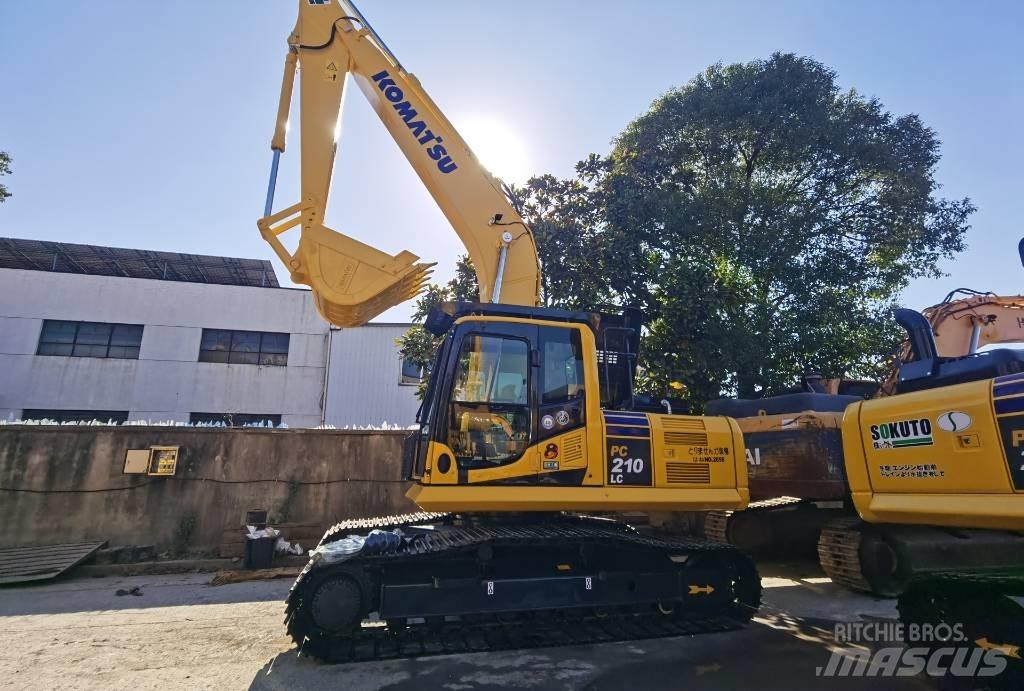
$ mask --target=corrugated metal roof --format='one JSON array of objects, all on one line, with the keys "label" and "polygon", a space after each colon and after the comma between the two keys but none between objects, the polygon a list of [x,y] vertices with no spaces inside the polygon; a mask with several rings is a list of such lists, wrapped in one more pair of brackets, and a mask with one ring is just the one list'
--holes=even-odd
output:
[{"label": "corrugated metal roof", "polygon": [[0,268],[5,268],[189,282],[262,287],[280,287],[271,262],[263,260],[177,253],[14,238],[0,238]]},{"label": "corrugated metal roof", "polygon": [[105,540],[100,542],[74,543],[0,549],[0,584],[51,579],[85,560],[106,544]]}]

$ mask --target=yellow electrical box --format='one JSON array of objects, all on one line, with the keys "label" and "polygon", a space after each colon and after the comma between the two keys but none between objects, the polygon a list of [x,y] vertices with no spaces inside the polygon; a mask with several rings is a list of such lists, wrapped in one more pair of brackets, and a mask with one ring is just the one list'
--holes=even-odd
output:
[{"label": "yellow electrical box", "polygon": [[148,470],[147,474],[151,476],[172,476],[176,473],[176,468],[180,447],[176,446],[152,446],[150,449],[150,456]]},{"label": "yellow electrical box", "polygon": [[151,449],[128,449],[126,453],[123,470],[123,474],[146,474],[149,469]]}]

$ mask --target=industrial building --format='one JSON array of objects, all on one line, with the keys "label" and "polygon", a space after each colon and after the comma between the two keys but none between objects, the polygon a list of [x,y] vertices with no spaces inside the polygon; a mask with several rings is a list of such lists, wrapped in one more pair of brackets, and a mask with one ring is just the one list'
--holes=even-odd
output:
[{"label": "industrial building", "polygon": [[0,420],[113,421],[143,420],[154,422],[286,425],[290,427],[412,425],[417,407],[418,370],[402,363],[394,340],[408,329],[408,324],[370,324],[355,329],[334,330],[317,314],[310,291],[280,286],[269,261],[0,238]]}]

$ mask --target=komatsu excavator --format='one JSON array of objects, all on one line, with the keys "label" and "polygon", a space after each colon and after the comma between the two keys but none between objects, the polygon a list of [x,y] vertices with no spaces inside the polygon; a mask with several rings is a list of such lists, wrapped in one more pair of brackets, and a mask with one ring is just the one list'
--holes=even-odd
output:
[{"label": "komatsu excavator", "polygon": [[[481,303],[449,304],[429,315],[425,327],[442,338],[418,418],[419,430],[407,443],[404,474],[414,483],[407,496],[425,512],[406,516],[346,521],[329,530],[292,589],[287,604],[287,630],[303,652],[335,661],[515,645],[536,645],[721,630],[743,624],[759,606],[761,584],[752,561],[731,546],[697,540],[652,538],[620,523],[579,513],[588,511],[741,509],[748,501],[742,434],[731,418],[676,415],[640,403],[632,391],[641,326],[636,311],[608,314],[563,311],[538,306],[540,267],[532,233],[453,126],[350,1],[300,0],[297,25],[290,35],[272,150],[271,176],[260,230],[297,282],[310,286],[320,315],[340,327],[359,325],[418,293],[431,269],[408,251],[392,256],[324,226],[343,94],[351,76],[466,246],[480,285]],[[273,201],[296,73],[300,85],[301,200],[275,213]],[[365,539],[361,549],[342,561],[332,549]],[[298,248],[289,252],[281,236],[299,228]]]},{"label": "komatsu excavator", "polygon": [[[844,411],[842,431],[846,476],[857,518],[840,519],[825,526],[817,548],[828,575],[852,588],[899,596],[898,606],[902,622],[912,626],[960,625],[964,638],[981,648],[997,649],[1006,657],[1007,669],[994,683],[1000,688],[1020,688],[1024,683],[1024,397],[1024,351],[1004,348],[980,351],[961,357],[942,357],[937,349],[934,324],[914,310],[896,310],[897,321],[907,330],[911,353],[900,366],[894,395],[854,403]],[[977,345],[977,334],[968,343]]]},{"label": "komatsu excavator", "polygon": [[[753,497],[772,496],[772,489],[790,488],[803,502],[780,499],[757,502],[743,512],[715,511],[706,517],[703,531],[708,537],[748,548],[820,530],[816,546],[823,569],[833,581],[854,590],[899,597],[900,617],[906,625],[957,625],[969,642],[1004,652],[1008,665],[998,688],[1021,688],[1024,678],[1024,350],[1005,348],[981,350],[982,345],[1024,343],[1024,297],[1002,297],[974,291],[958,291],[922,313],[903,308],[894,314],[908,336],[906,348],[889,385],[875,398],[808,392],[750,401],[717,401],[708,410],[737,416],[750,446],[765,445],[754,459],[775,466],[771,476],[749,479]],[[822,510],[809,500],[836,499],[835,508]],[[746,417],[749,405],[766,413]]]},{"label": "komatsu excavator", "polygon": [[[912,339],[907,339],[890,374],[883,383],[805,378],[798,389],[782,395],[756,399],[722,399],[708,403],[707,413],[728,415],[736,419],[744,435],[748,461],[748,482],[752,503],[744,512],[719,511],[689,516],[694,532],[747,550],[794,549],[802,551],[818,542],[822,526],[831,519],[854,515],[843,448],[843,415],[847,407],[866,398],[881,399],[908,390],[900,377],[915,359]],[[966,367],[968,380],[977,376],[976,363],[993,360],[980,349],[1024,343],[1024,296],[1004,296],[960,288],[918,315],[911,311],[901,312],[901,323],[933,333],[935,355],[947,368]],[[870,557],[863,560],[865,572],[854,578],[848,563],[836,569],[828,545],[835,534],[829,531],[820,545],[823,566],[835,580],[852,588],[892,594],[901,588],[899,581],[884,583]],[[951,375],[945,377],[943,387],[955,382]]]}]

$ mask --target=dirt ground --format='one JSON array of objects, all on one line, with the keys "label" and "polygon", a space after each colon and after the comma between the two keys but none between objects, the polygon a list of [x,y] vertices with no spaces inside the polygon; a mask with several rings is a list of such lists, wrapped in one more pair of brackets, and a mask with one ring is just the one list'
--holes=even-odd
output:
[{"label": "dirt ground", "polygon": [[[19,689],[386,689],[624,689],[733,688],[755,685],[760,689],[821,687],[814,670],[826,664],[833,622],[895,619],[894,603],[842,591],[810,564],[762,564],[766,601],[756,621],[742,632],[596,645],[446,656],[397,661],[330,666],[296,656],[282,626],[283,602],[290,579],[209,587],[210,574],[62,580],[43,585],[0,589],[0,687]],[[922,678],[830,680],[829,688],[878,688],[929,689],[930,685]],[[140,595],[115,594],[138,586]]]}]

